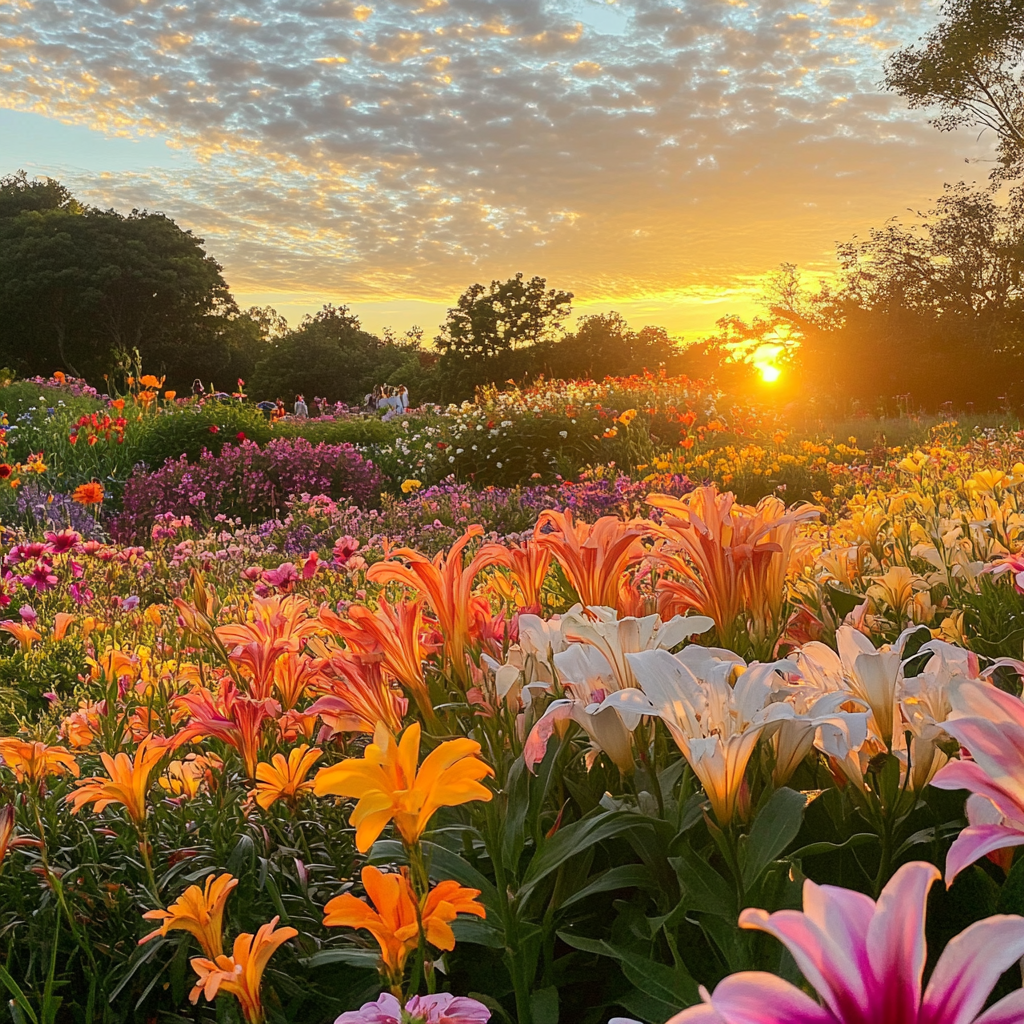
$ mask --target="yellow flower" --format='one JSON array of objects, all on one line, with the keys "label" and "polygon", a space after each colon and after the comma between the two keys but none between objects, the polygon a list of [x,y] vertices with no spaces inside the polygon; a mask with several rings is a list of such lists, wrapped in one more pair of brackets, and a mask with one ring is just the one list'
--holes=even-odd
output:
[{"label": "yellow flower", "polygon": [[637,411],[635,408],[631,408],[624,411],[621,415],[616,418],[616,422],[618,422],[624,426],[628,426],[637,415]]},{"label": "yellow flower", "polygon": [[403,481],[401,485],[401,489],[403,493],[408,494],[421,488],[422,486],[422,482],[416,479],[409,478]]},{"label": "yellow flower", "polygon": [[256,801],[262,809],[267,809],[280,798],[293,807],[305,792],[312,791],[314,782],[305,778],[313,765],[323,754],[319,748],[311,749],[306,743],[290,751],[287,761],[280,752],[273,756],[272,763],[261,762],[256,765],[255,775],[257,782],[255,790]]},{"label": "yellow flower", "polygon": [[368,745],[361,760],[353,758],[319,771],[314,782],[314,791],[318,796],[335,795],[358,799],[349,822],[356,827],[356,845],[360,852],[368,851],[389,822],[394,821],[405,843],[411,845],[417,842],[436,810],[443,806],[457,806],[474,800],[489,801],[494,794],[479,782],[494,771],[479,758],[480,744],[465,737],[443,742],[418,765],[421,730],[418,722],[406,728],[399,742],[382,724],[377,726],[373,743]]},{"label": "yellow flower", "polygon": [[142,918],[162,922],[159,927],[139,940],[139,946],[158,936],[166,936],[170,930],[186,930],[196,938],[208,958],[215,959],[223,954],[222,938],[223,918],[226,901],[231,892],[238,884],[238,880],[227,872],[217,877],[212,874],[207,877],[203,890],[197,885],[189,886],[185,891],[167,910],[159,909],[146,912]]},{"label": "yellow flower", "polygon": [[166,752],[166,742],[149,735],[139,743],[133,760],[128,754],[122,752],[113,757],[105,752],[99,755],[109,777],[95,776],[81,780],[76,791],[65,797],[73,806],[72,813],[77,813],[85,804],[93,803],[96,812],[100,812],[112,803],[121,803],[137,826],[141,826],[147,815],[146,798],[149,786],[149,778],[153,770]]}]

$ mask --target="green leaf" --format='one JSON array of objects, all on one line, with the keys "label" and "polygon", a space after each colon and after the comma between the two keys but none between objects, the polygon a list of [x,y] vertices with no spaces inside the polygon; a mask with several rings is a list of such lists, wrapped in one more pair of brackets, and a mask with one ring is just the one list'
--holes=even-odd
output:
[{"label": "green leaf", "polygon": [[525,821],[530,805],[530,775],[526,768],[524,759],[521,755],[513,764],[509,772],[507,783],[507,808],[503,826],[502,847],[501,854],[503,863],[509,871],[516,872],[525,843]]},{"label": "green leaf", "polygon": [[[498,907],[497,892],[492,882],[458,854],[434,842],[422,841],[421,845],[430,875],[436,879],[451,879],[463,885],[480,890],[482,901],[489,907]],[[375,865],[382,864],[405,863],[405,852],[400,842],[393,840],[378,840],[370,850],[368,862]]]},{"label": "green leaf", "polygon": [[804,809],[807,804],[807,796],[785,787],[776,791],[758,814],[746,839],[745,850],[746,855],[742,870],[744,887],[750,888],[769,864],[780,856],[798,834],[803,820]]},{"label": "green leaf", "polygon": [[669,859],[677,874],[683,894],[682,901],[689,909],[722,917],[734,923],[738,913],[734,888],[708,862],[686,845],[680,847],[678,856]]},{"label": "green leaf", "polygon": [[535,886],[569,859],[597,844],[629,830],[644,827],[648,824],[635,814],[623,811],[612,811],[599,813],[570,824],[557,832],[532,859],[523,880],[519,895],[524,899]]},{"label": "green leaf", "polygon": [[651,959],[627,947],[615,945],[604,940],[593,939],[568,932],[558,932],[559,937],[572,947],[614,959],[619,962],[626,977],[640,991],[677,1009],[699,1001],[698,985],[683,965],[672,967]]},{"label": "green leaf", "polygon": [[826,584],[825,589],[829,602],[837,617],[842,620],[859,606],[863,600],[861,596],[839,588],[831,584]]},{"label": "green leaf", "polygon": [[559,999],[557,986],[550,986],[532,992],[530,998],[531,1013],[534,1024],[559,1024]]},{"label": "green leaf", "polygon": [[300,959],[300,963],[309,968],[316,968],[331,964],[341,963],[354,967],[376,970],[381,957],[377,951],[357,949],[333,949],[321,950],[308,957]]},{"label": "green leaf", "polygon": [[835,853],[847,849],[851,849],[879,841],[878,836],[873,833],[858,833],[851,836],[842,843],[835,843],[824,841],[808,844],[789,854],[790,860],[798,860],[827,853]]},{"label": "green leaf", "polygon": [[17,1007],[32,1024],[38,1024],[38,1019],[26,997],[16,982],[2,965],[0,965],[0,979],[10,992]]},{"label": "green leaf", "polygon": [[585,886],[571,895],[562,902],[559,909],[564,909],[599,893],[627,888],[652,888],[655,883],[648,868],[640,864],[626,864],[611,868],[597,876]]},{"label": "green leaf", "polygon": [[461,916],[450,924],[457,941],[461,943],[470,943],[496,949],[504,948],[505,943],[503,930],[495,922],[484,920],[471,916]]}]

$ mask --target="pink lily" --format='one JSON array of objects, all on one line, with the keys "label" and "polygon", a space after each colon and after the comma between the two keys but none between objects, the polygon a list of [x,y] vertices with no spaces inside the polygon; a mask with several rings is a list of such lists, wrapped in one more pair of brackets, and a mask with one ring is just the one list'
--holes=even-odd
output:
[{"label": "pink lily", "polygon": [[885,887],[877,903],[862,893],[804,881],[804,912],[785,910],[771,914],[759,909],[745,909],[739,917],[740,927],[771,933],[789,949],[808,982],[820,996],[821,1004],[778,976],[762,972],[742,972],[724,979],[711,995],[702,989],[703,1003],[676,1014],[667,1024],[1018,1024],[1024,1017],[1024,990],[1017,990],[983,1012],[984,1003],[1001,974],[1024,954],[1024,917],[1000,914],[972,924],[947,944],[922,993],[926,951],[924,923],[928,891],[941,874],[932,864],[914,861],[901,867]]},{"label": "pink lily", "polygon": [[[947,855],[945,878],[950,885],[959,872],[982,857],[1024,844],[1024,701],[980,680],[963,682],[951,698],[953,717],[944,723],[944,729],[970,753],[972,760],[951,761],[938,771],[930,784],[941,789],[965,789],[973,793],[967,804],[969,825],[958,834]],[[982,798],[990,804],[988,809],[977,798]]]}]

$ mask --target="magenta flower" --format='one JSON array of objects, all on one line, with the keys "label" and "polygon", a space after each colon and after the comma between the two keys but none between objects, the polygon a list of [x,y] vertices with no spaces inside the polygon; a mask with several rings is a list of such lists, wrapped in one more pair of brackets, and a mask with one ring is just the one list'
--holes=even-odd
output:
[{"label": "magenta flower", "polygon": [[938,771],[930,784],[941,789],[970,791],[972,795],[967,802],[968,826],[960,832],[947,854],[945,878],[950,885],[959,872],[982,857],[1024,844],[1024,702],[990,684],[979,681],[963,682],[951,696],[953,715],[943,726],[971,755],[972,760],[951,761]]},{"label": "magenta flower", "polygon": [[335,1024],[415,1024],[487,1024],[492,1015],[486,1006],[476,1000],[444,993],[426,996],[413,995],[405,1005],[404,1016],[398,999],[390,993],[383,993],[376,1001],[364,1004],[359,1010],[343,1013],[335,1020]]},{"label": "magenta flower", "polygon": [[1014,915],[996,915],[971,925],[947,944],[922,994],[926,952],[924,924],[928,891],[941,874],[933,865],[914,861],[900,868],[883,890],[877,903],[865,895],[838,887],[803,883],[804,912],[785,910],[771,914],[759,909],[745,909],[740,916],[740,927],[768,932],[785,944],[822,1003],[777,976],[762,972],[741,972],[722,980],[712,996],[702,989],[703,1003],[678,1013],[667,1024],[1019,1024],[1024,1018],[1024,990],[1015,991],[982,1013],[985,1001],[1000,976],[1024,954],[1024,918]]}]

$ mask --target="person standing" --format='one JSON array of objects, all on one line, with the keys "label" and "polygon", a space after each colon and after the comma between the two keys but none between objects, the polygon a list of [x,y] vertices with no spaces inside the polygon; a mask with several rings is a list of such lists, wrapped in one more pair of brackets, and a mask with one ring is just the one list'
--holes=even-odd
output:
[{"label": "person standing", "polygon": [[307,405],[302,394],[297,394],[295,399],[294,410],[295,418],[302,419],[308,418],[309,412]]}]

